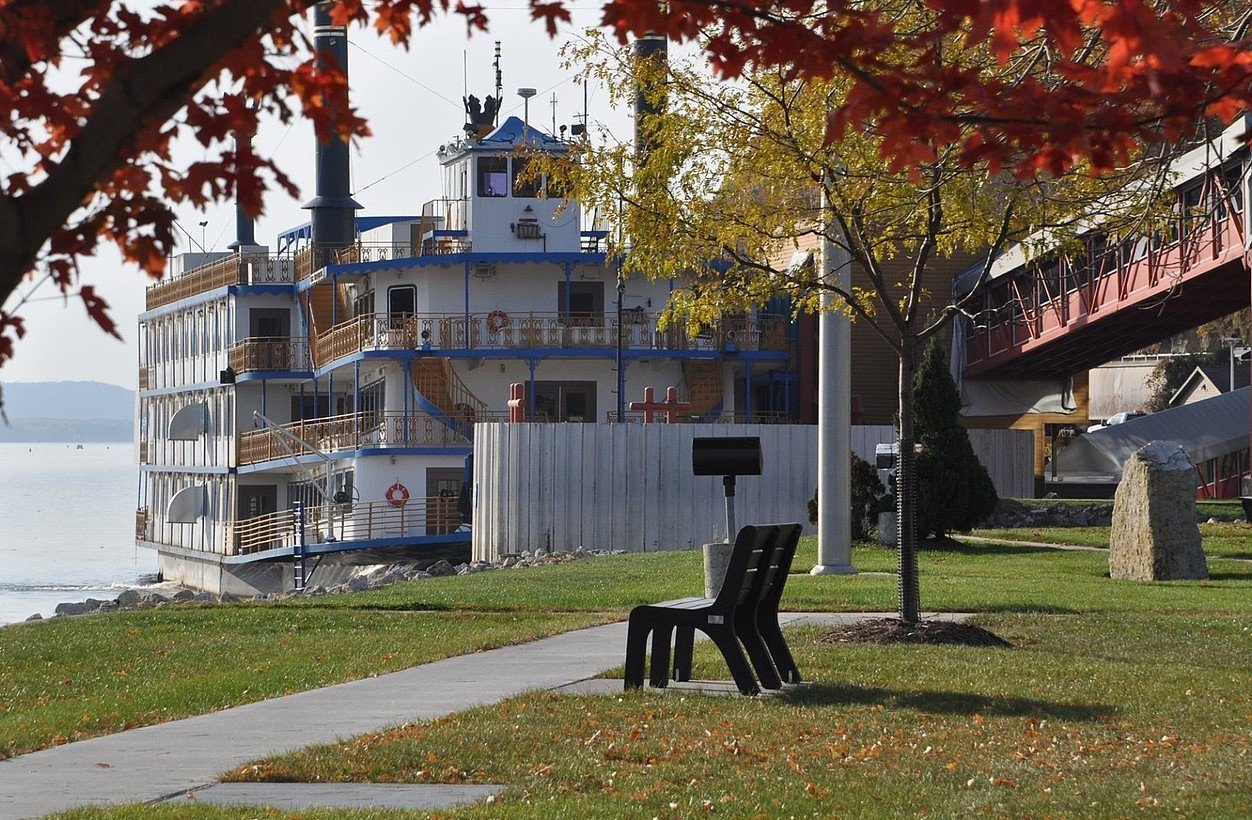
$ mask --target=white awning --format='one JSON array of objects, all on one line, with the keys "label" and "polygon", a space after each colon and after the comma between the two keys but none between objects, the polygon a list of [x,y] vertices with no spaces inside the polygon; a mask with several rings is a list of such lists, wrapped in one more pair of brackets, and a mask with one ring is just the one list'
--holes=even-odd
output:
[{"label": "white awning", "polygon": [[173,441],[194,441],[207,432],[207,416],[205,402],[193,402],[175,412],[168,425],[167,438]]},{"label": "white awning", "polygon": [[1021,415],[1031,413],[1073,414],[1076,410],[1072,395],[1072,381],[1031,381],[979,380],[967,379],[960,384],[961,416],[979,416]]},{"label": "white awning", "polygon": [[206,500],[207,494],[205,485],[199,484],[180,489],[171,499],[167,507],[166,517],[167,523],[193,523],[204,515],[206,508]]}]

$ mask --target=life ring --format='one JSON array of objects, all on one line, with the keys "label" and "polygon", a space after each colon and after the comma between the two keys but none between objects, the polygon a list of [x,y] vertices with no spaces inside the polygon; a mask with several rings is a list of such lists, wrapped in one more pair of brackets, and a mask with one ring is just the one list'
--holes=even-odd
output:
[{"label": "life ring", "polygon": [[499,332],[509,326],[509,319],[508,314],[500,310],[494,310],[487,316],[487,327],[492,332]]},{"label": "life ring", "polygon": [[403,507],[408,501],[410,494],[406,486],[399,482],[396,482],[387,489],[385,496],[388,502],[394,506],[399,507]]}]

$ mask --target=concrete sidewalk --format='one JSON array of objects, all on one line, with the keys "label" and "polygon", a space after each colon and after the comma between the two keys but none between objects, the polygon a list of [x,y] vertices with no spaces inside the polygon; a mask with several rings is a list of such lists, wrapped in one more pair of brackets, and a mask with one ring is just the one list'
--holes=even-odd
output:
[{"label": "concrete sidewalk", "polygon": [[[531,690],[563,688],[623,663],[626,628],[625,622],[575,631],[520,645],[446,659],[401,671],[48,749],[0,761],[0,818],[29,818],[84,805],[151,802],[174,798],[214,783],[218,775],[245,762],[312,745],[327,743],[407,722],[428,720]],[[883,617],[885,613],[785,614],[783,624],[811,623],[817,625],[849,623],[868,617]],[[301,784],[288,784],[296,792]]]}]

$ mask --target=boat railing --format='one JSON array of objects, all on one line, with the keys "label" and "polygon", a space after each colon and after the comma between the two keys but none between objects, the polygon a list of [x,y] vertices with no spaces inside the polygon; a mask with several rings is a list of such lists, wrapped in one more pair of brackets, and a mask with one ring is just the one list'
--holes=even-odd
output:
[{"label": "boat railing", "polygon": [[297,273],[300,259],[310,254],[306,249],[296,256],[273,256],[249,255],[244,257],[244,276],[243,283],[252,285],[273,284],[286,284],[294,282],[299,278]]},{"label": "boat railing", "polygon": [[[341,543],[378,539],[451,534],[464,522],[455,495],[411,499],[399,506],[384,500],[373,500],[348,504],[312,505],[306,507],[303,516],[304,544],[326,543],[332,540]],[[296,547],[299,537],[300,518],[298,513],[289,509],[237,521],[227,528],[227,554],[246,555],[271,549]]]},{"label": "boat railing", "polygon": [[294,257],[295,274],[297,279],[302,281],[311,277],[317,268],[314,266],[314,250],[310,245],[295,252]]},{"label": "boat railing", "polygon": [[[432,535],[445,535],[456,531],[464,521],[458,509],[458,499],[455,495],[408,499],[403,505],[395,505],[385,500],[364,501],[349,505],[332,505],[328,507],[308,507],[305,512],[306,541],[317,539],[325,541],[328,534],[340,542]],[[330,524],[329,529],[322,524],[328,513]]]},{"label": "boat railing", "polygon": [[308,371],[312,369],[308,342],[304,339],[285,337],[252,337],[236,343],[229,348],[229,366],[237,374],[255,371]]},{"label": "boat railing", "polygon": [[317,338],[316,351],[319,364],[364,351],[397,350],[463,350],[513,348],[614,348],[620,339],[624,348],[657,350],[786,351],[785,317],[773,315],[731,317],[694,334],[676,324],[660,329],[659,314],[649,314],[641,310],[627,310],[620,325],[615,314],[586,313],[494,312],[479,314],[367,314],[337,325]]},{"label": "boat railing", "polygon": [[[311,273],[311,251],[303,250],[295,256],[228,255],[147,287],[145,299],[146,309],[150,310],[226,286],[239,285],[288,284]],[[301,264],[309,270],[301,276]]]},{"label": "boat railing", "polygon": [[582,252],[587,253],[606,253],[608,249],[609,232],[605,230],[584,230],[580,232],[580,247]]},{"label": "boat railing", "polygon": [[303,420],[280,425],[281,429],[310,447],[301,446],[271,429],[263,428],[241,433],[239,445],[239,464],[244,465],[328,452],[375,448],[438,446],[466,446],[470,441],[463,433],[432,417],[421,413],[385,412],[366,412]]},{"label": "boat railing", "polygon": [[418,255],[417,250],[412,243],[359,243],[335,251],[334,260],[336,264],[349,264],[408,259]]},{"label": "boat railing", "polygon": [[296,520],[291,510],[282,510],[232,522],[226,529],[226,554],[243,555],[270,549],[295,546],[296,542]]},{"label": "boat railing", "polygon": [[240,257],[236,255],[229,255],[197,267],[178,275],[149,286],[145,295],[146,309],[150,310],[218,288],[239,283],[241,270]]},{"label": "boat railing", "polygon": [[144,391],[152,388],[152,368],[146,365],[140,364],[138,371],[138,390]]}]

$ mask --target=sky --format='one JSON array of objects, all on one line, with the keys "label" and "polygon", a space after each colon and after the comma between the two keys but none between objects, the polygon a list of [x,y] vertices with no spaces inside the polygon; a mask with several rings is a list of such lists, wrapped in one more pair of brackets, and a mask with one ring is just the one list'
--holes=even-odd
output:
[{"label": "sky", "polygon": [[[359,214],[418,214],[424,202],[441,197],[436,149],[460,133],[465,117],[461,99],[467,78],[469,92],[481,98],[494,93],[494,41],[501,40],[504,101],[500,117],[522,116],[523,102],[516,89],[531,86],[539,92],[530,101],[530,122],[546,130],[553,126],[552,95],[556,94],[556,124],[572,124],[583,112],[584,96],[577,69],[562,69],[561,45],[598,21],[601,7],[595,2],[567,3],[574,22],[552,40],[519,1],[519,6],[487,6],[491,29],[468,36],[460,17],[443,17],[417,32],[407,53],[361,28],[349,29],[349,67],[352,101],[367,119],[374,136],[360,141],[352,150],[353,196],[363,207]],[[29,292],[31,299],[19,309],[29,332],[18,344],[15,358],[0,369],[0,382],[95,380],[135,389],[138,374],[137,323],[148,281],[137,268],[124,264],[117,252],[102,246],[95,257],[83,261],[82,284],[92,284],[109,303],[124,340],[120,342],[103,333],[87,318],[80,299],[63,300],[52,287],[21,287],[5,306]],[[277,233],[309,219],[301,205],[313,197],[314,136],[310,124],[298,121],[289,126],[275,121],[262,126],[254,141],[255,151],[279,156],[279,165],[299,184],[300,198],[270,191],[256,229],[257,241],[273,248]],[[177,211],[179,224],[186,233],[176,253],[199,248],[222,251],[235,239],[234,205],[227,203],[203,212],[188,208]],[[591,125],[601,123],[620,138],[628,139],[632,120],[628,110],[611,110],[606,90],[591,84],[587,89],[587,108]],[[198,144],[185,140],[176,155],[190,163],[206,155]]]}]

